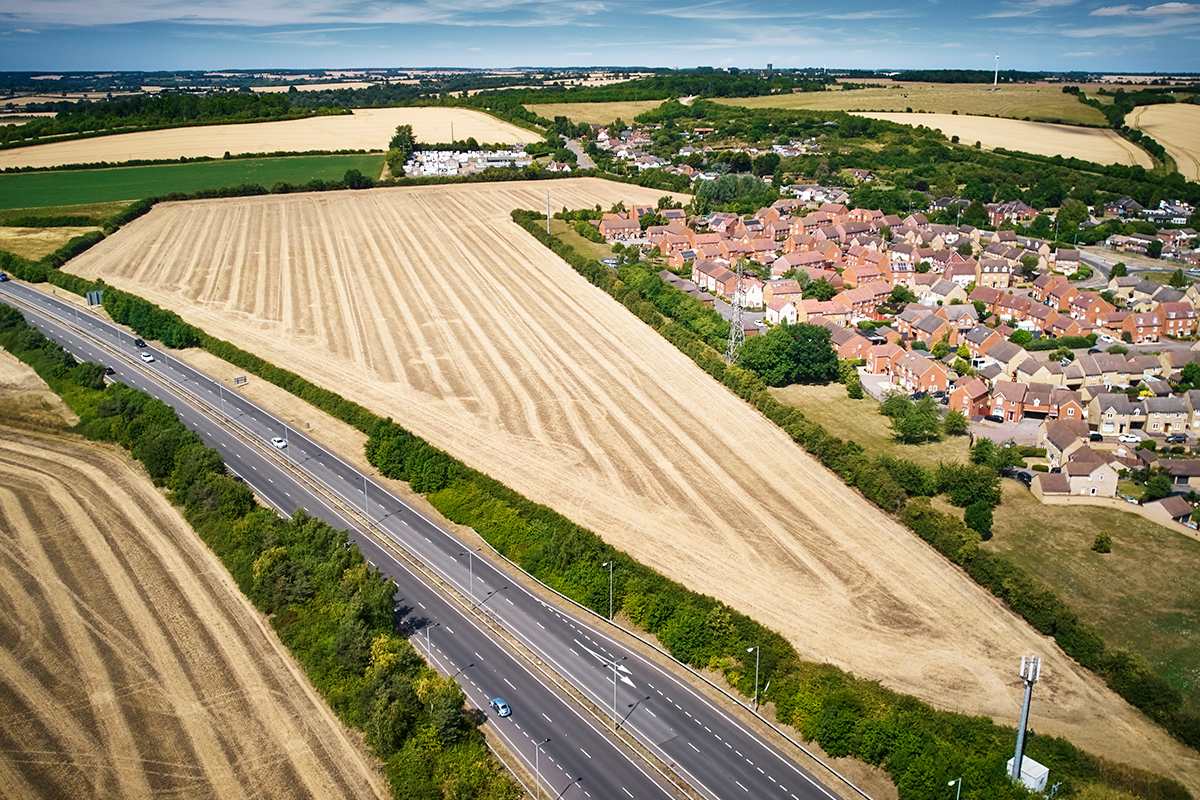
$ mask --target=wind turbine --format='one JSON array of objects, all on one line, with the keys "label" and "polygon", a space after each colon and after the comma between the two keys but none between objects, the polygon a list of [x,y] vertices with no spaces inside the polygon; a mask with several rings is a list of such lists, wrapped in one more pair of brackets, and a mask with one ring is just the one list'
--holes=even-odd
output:
[{"label": "wind turbine", "polygon": [[998,69],[999,57],[998,52],[995,57],[995,67],[993,88],[992,91],[998,91]]}]

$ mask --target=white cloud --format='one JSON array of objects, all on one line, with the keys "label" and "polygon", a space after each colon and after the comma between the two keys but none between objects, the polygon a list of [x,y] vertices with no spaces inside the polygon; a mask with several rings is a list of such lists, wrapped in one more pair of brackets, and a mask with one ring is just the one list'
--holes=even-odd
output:
[{"label": "white cloud", "polygon": [[1013,0],[1009,2],[999,3],[1000,7],[990,13],[981,15],[982,18],[1002,18],[1040,16],[1045,12],[1052,9],[1075,5],[1079,0]]},{"label": "white cloud", "polygon": [[1100,53],[1091,51],[1086,51],[1082,52],[1073,52],[1060,54],[1064,57],[1072,58],[1079,57],[1096,57],[1100,56]]},{"label": "white cloud", "polygon": [[948,42],[950,43],[945,43],[940,46],[943,48],[952,48],[963,47],[962,43],[954,42]]},{"label": "white cloud", "polygon": [[1141,16],[1145,17],[1170,16],[1185,14],[1200,14],[1200,4],[1193,4],[1178,2],[1168,2],[1143,9],[1131,4],[1098,8],[1090,13],[1090,16]]}]

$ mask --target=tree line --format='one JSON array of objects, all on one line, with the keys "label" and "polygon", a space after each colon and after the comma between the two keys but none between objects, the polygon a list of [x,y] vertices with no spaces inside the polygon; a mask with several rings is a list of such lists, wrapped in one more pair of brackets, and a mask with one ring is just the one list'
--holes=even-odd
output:
[{"label": "tree line", "polygon": [[74,430],[90,439],[119,444],[141,463],[154,483],[168,490],[168,497],[227,568],[241,590],[270,621],[281,640],[304,667],[309,679],[343,722],[362,731],[370,751],[383,762],[394,797],[427,800],[445,797],[512,800],[520,794],[516,786],[492,759],[457,683],[431,670],[409,642],[395,633],[392,603],[396,584],[368,565],[357,547],[350,545],[347,534],[299,510],[289,520],[256,503],[250,488],[228,475],[220,455],[178,420],[172,407],[122,383],[106,385],[102,366],[76,360],[30,325],[16,309],[0,305],[0,345],[32,367],[81,419]]},{"label": "tree line", "polygon": [[1107,645],[1094,627],[1082,621],[1060,596],[1021,568],[979,547],[982,536],[957,517],[935,511],[927,498],[944,493],[953,505],[965,508],[983,501],[987,509],[976,508],[976,520],[1001,501],[997,463],[989,459],[967,465],[945,463],[934,470],[900,459],[870,455],[857,443],[835,437],[796,408],[779,403],[758,376],[738,365],[727,365],[712,341],[712,330],[695,327],[703,317],[681,300],[674,301],[688,311],[678,320],[664,317],[658,309],[661,295],[677,294],[698,305],[692,298],[661,281],[662,287],[643,296],[636,281],[630,282],[539,228],[535,211],[514,211],[512,217],[532,235],[547,244],[592,283],[604,289],[661,334],[709,374],[781,427],[790,437],[883,510],[892,513],[1038,629],[1055,640],[1068,656],[1101,675],[1113,690],[1144,711],[1191,748],[1200,749],[1200,716],[1184,708],[1182,696],[1157,675],[1143,655]]}]

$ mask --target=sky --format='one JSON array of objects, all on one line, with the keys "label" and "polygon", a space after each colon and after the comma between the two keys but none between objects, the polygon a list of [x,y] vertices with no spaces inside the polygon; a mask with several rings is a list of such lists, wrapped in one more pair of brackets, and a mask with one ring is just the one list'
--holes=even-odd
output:
[{"label": "sky", "polygon": [[410,67],[567,67],[572,66],[729,67],[813,67],[877,69],[991,69],[999,53],[1001,69],[1106,72],[1200,72],[1200,3],[1114,4],[1114,0],[997,0],[987,3],[950,0],[858,0],[850,5],[806,0],[743,2],[652,0],[201,0],[0,0],[0,71],[32,71]]}]

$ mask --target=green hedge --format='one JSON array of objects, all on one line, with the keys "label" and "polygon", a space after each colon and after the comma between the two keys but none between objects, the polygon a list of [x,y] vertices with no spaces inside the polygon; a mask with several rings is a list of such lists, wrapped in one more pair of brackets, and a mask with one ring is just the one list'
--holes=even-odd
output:
[{"label": "green hedge", "polygon": [[464,711],[465,698],[459,686],[430,669],[410,643],[393,632],[394,582],[369,568],[357,547],[349,547],[347,535],[299,510],[288,520],[257,504],[250,489],[227,475],[220,455],[180,422],[170,406],[122,383],[106,385],[101,366],[79,362],[26,323],[18,310],[0,305],[0,345],[34,368],[81,418],[75,430],[91,439],[119,443],[143,464],[155,484],[170,489],[170,497],[259,610],[271,616],[272,625],[334,711],[346,723],[360,729],[373,753],[384,762],[395,798],[453,797],[504,800],[519,797],[518,789],[491,759],[477,726]]},{"label": "green hedge", "polygon": [[[734,365],[728,367],[715,350],[684,325],[660,317],[646,320],[644,306],[649,304],[633,287],[653,285],[644,275],[640,280],[616,281],[610,293],[651,325],[711,375],[774,422],[815,457],[883,509],[898,516],[950,560],[964,567],[974,580],[998,596],[1042,633],[1052,636],[1065,652],[1084,666],[1101,674],[1112,689],[1155,719],[1180,740],[1200,750],[1200,715],[1189,714],[1182,708],[1182,696],[1156,674],[1145,659],[1117,649],[1109,650],[1096,629],[1079,619],[1057,593],[1014,564],[979,548],[979,536],[956,518],[933,511],[927,501],[910,497],[946,492],[953,503],[963,507],[980,498],[992,505],[999,504],[999,485],[996,470],[985,466],[944,465],[935,471],[895,459],[873,457],[852,441],[844,441],[829,434],[819,423],[809,421],[799,409],[779,403],[756,376]],[[544,231],[531,229],[534,212],[514,211],[512,218],[544,242],[548,238]],[[569,246],[555,239],[555,252],[569,250],[564,259],[574,266],[584,259]],[[662,286],[647,293],[653,296],[678,291],[659,280]],[[630,267],[621,266],[621,277],[635,274]]]}]

